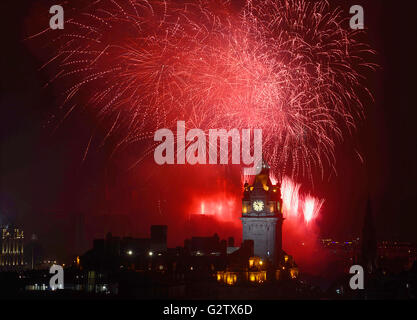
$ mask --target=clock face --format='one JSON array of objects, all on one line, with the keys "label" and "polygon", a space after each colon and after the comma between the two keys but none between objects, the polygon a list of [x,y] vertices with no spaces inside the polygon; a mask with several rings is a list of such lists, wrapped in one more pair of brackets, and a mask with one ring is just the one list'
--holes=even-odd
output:
[{"label": "clock face", "polygon": [[253,207],[255,211],[259,211],[258,212],[263,210],[264,206],[264,205],[263,201],[257,200],[253,202]]}]

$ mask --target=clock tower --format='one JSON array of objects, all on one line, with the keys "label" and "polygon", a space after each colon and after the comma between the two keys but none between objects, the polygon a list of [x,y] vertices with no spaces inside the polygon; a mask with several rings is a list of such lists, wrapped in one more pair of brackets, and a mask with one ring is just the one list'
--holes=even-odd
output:
[{"label": "clock tower", "polygon": [[254,240],[254,255],[270,261],[276,266],[282,255],[282,225],[283,221],[282,208],[282,202],[280,188],[272,183],[269,176],[269,171],[270,167],[264,162],[262,162],[262,168],[260,173],[256,175],[252,186],[245,182],[242,203],[242,215],[241,219],[243,228],[243,234],[242,241],[247,240]]}]

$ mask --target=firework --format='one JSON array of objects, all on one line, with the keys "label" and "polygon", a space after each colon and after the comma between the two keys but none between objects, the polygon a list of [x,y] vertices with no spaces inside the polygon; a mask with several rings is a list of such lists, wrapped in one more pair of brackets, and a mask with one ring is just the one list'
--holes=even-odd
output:
[{"label": "firework", "polygon": [[334,168],[336,143],[355,128],[357,122],[363,115],[363,106],[359,97],[366,89],[361,82],[363,69],[375,67],[367,60],[374,52],[358,39],[360,31],[349,30],[344,13],[338,9],[332,9],[324,0],[313,3],[302,0],[283,0],[249,1],[240,9],[233,8],[229,2],[211,1],[189,2],[130,0],[101,0],[83,8],[68,21],[53,42],[55,54],[46,64],[54,74],[50,82],[60,82],[64,96],[63,105],[70,111],[79,104],[85,105],[108,129],[105,137],[118,136],[119,146],[152,138],[156,129],[173,127],[177,120],[184,120],[189,127],[207,129],[214,128],[259,128],[263,130],[263,147],[264,157],[282,181],[284,175],[312,177],[313,170],[319,169],[323,177],[325,165]]},{"label": "firework", "polygon": [[304,199],[303,215],[304,219],[304,220],[307,224],[311,221],[318,216],[320,210],[324,202],[324,200],[319,200],[309,195]]},{"label": "firework", "polygon": [[283,202],[283,211],[286,219],[295,220],[301,218],[305,224],[309,224],[312,221],[318,217],[321,208],[325,200],[314,197],[309,194],[304,196],[300,191],[301,185],[296,183],[289,177],[284,177],[281,186],[281,195]]},{"label": "firework", "polygon": [[284,178],[281,184],[281,196],[283,200],[283,211],[287,218],[292,217],[297,217],[299,212],[299,202],[300,198],[299,193],[300,185],[295,183],[288,177],[284,177]]}]

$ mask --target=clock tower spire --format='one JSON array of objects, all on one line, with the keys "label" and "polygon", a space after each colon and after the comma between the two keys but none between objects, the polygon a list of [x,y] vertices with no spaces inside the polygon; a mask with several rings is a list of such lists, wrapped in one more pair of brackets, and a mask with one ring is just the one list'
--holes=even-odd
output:
[{"label": "clock tower spire", "polygon": [[245,182],[242,203],[242,216],[241,218],[243,230],[243,234],[242,241],[247,240],[254,240],[254,254],[275,264],[277,264],[282,254],[282,225],[283,221],[282,208],[282,202],[280,188],[276,185],[272,184],[269,173],[270,168],[266,162],[262,160],[262,168],[259,174],[255,176],[252,186]]}]

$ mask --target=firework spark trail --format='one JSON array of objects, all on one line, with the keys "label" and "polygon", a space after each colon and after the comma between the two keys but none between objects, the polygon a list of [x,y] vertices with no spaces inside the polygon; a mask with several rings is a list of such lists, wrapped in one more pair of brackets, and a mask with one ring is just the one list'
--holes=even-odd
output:
[{"label": "firework spark trail", "polygon": [[358,38],[360,33],[342,25],[345,19],[340,9],[332,10],[324,0],[313,3],[302,0],[285,0],[248,1],[242,10],[233,9],[228,2],[202,0],[198,3],[177,3],[173,1],[115,0],[103,0],[91,4],[76,15],[54,41],[56,53],[48,62],[54,73],[51,82],[59,81],[64,87],[64,104],[68,105],[76,98],[84,101],[101,122],[108,123],[108,135],[118,135],[121,144],[129,144],[151,137],[155,130],[163,127],[174,128],[177,120],[185,120],[188,127],[201,128],[207,132],[210,128],[259,128],[263,130],[264,157],[282,181],[284,175],[312,177],[313,170],[319,169],[323,178],[325,164],[334,169],[336,143],[355,128],[355,123],[364,116],[363,106],[359,97],[367,89],[363,87],[361,70],[375,68],[368,60],[374,53]]},{"label": "firework spark trail", "polygon": [[309,195],[304,199],[303,214],[304,220],[307,224],[317,217],[324,202],[324,200],[319,200],[315,198],[310,195]]},{"label": "firework spark trail", "polygon": [[317,218],[324,203],[324,199],[319,199],[309,194],[307,195],[302,195],[300,191],[301,185],[294,182],[288,177],[284,177],[284,178],[281,184],[281,195],[283,202],[283,211],[285,219],[297,219],[301,217],[303,219],[304,223],[308,225],[312,221]]},{"label": "firework spark trail", "polygon": [[298,215],[299,205],[299,197],[300,199],[299,193],[300,185],[295,183],[290,179],[286,177],[283,180],[281,184],[281,195],[283,202],[283,211],[286,217],[286,218],[295,217]]}]

